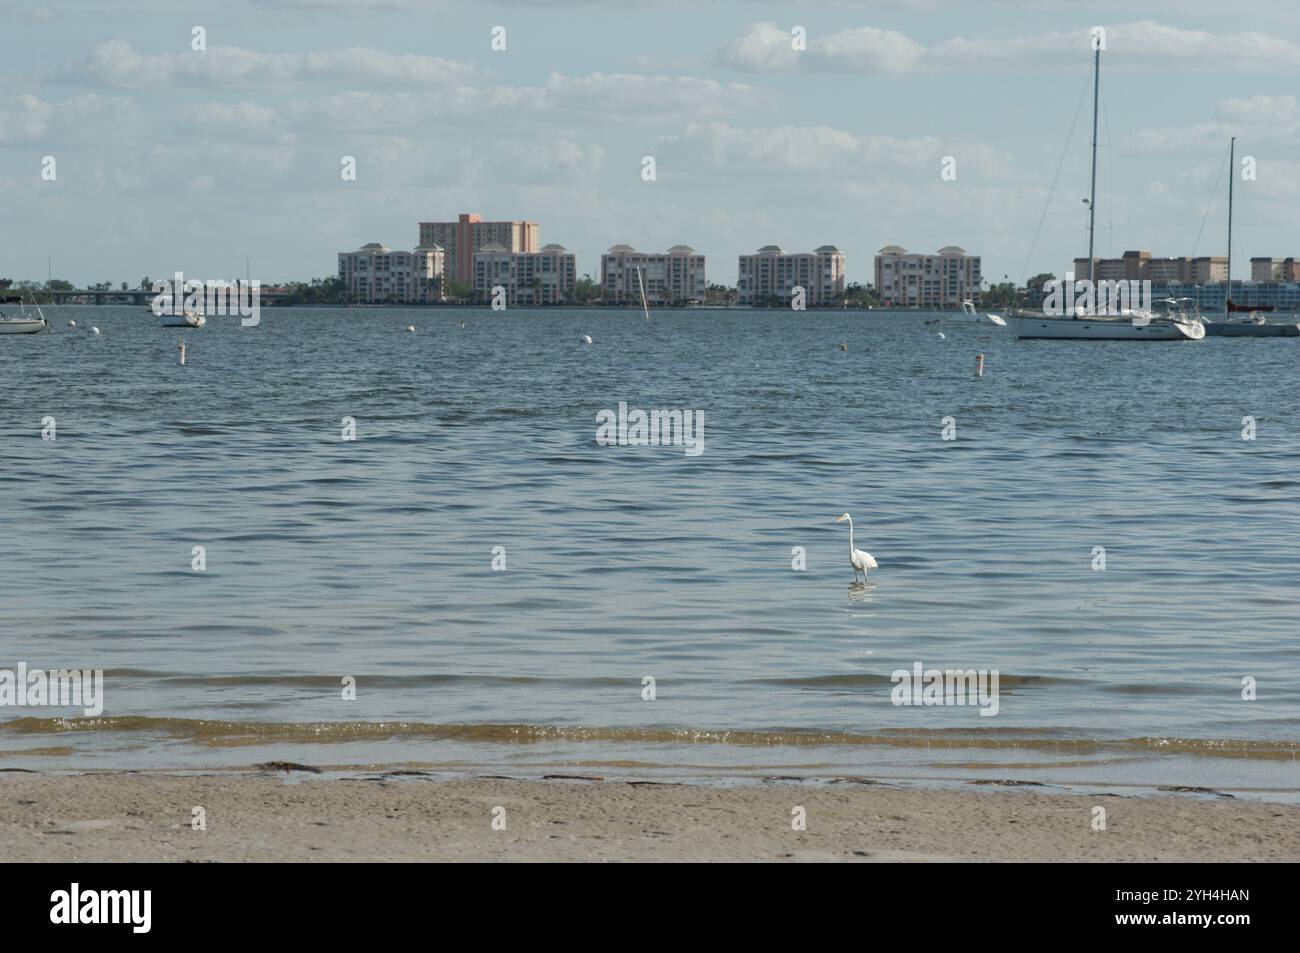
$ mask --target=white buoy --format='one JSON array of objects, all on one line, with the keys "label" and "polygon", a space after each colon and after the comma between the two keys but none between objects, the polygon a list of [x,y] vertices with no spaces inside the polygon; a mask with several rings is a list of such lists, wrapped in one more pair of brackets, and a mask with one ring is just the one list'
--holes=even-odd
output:
[{"label": "white buoy", "polygon": [[592,338],[588,335],[583,334],[582,339],[582,343],[589,345],[593,343]]},{"label": "white buoy", "polygon": [[92,326],[91,330],[94,335],[98,335],[101,333],[99,328],[95,326]]},{"label": "white buoy", "polygon": [[415,326],[413,325],[408,325],[405,330],[409,333],[413,333],[415,330]]},{"label": "white buoy", "polygon": [[69,320],[68,322],[68,326],[71,327],[76,327],[76,323],[75,320]]},{"label": "white buoy", "polygon": [[182,340],[179,344],[179,360],[181,365],[186,365],[186,345]]},{"label": "white buoy", "polygon": [[977,355],[976,359],[975,372],[975,377],[982,377],[984,370],[984,356],[982,353]]},{"label": "white buoy", "polygon": [[946,336],[941,332],[937,333],[938,340],[942,341],[946,340]]}]

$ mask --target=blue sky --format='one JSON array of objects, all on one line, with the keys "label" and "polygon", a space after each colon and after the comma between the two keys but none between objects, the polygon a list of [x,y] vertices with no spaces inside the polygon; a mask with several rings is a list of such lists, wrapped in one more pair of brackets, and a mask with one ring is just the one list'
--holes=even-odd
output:
[{"label": "blue sky", "polygon": [[[448,219],[463,211],[541,222],[541,239],[577,252],[579,273],[598,273],[600,252],[618,241],[652,251],[683,242],[708,255],[709,280],[734,284],[737,255],[770,243],[795,251],[833,242],[846,253],[849,281],[871,281],[875,251],[888,243],[928,251],[953,243],[981,255],[989,278],[1065,270],[1085,248],[1089,104],[1085,100],[1069,150],[1064,148],[1089,78],[1089,27],[1104,25],[1097,248],[1104,255],[1142,247],[1157,255],[1224,253],[1227,138],[1238,134],[1238,155],[1255,158],[1256,180],[1238,181],[1233,276],[1248,277],[1248,257],[1300,255],[1300,6],[1291,2],[1100,2],[960,0],[693,0],[460,2],[433,0],[114,0],[6,0],[4,56],[0,60],[0,277],[43,279],[51,255],[54,275],[81,283],[185,273],[202,278],[241,275],[248,256],[254,276],[268,282],[333,274],[337,253],[371,241],[413,248],[419,220]],[[1062,155],[1061,177],[1036,244],[1034,235]],[[356,182],[339,177],[344,155],[357,157]],[[206,28],[207,51],[190,50],[194,26]],[[656,157],[657,181],[640,177],[645,154]],[[807,50],[791,50],[790,30],[805,27]],[[40,179],[45,155],[55,156],[57,180]],[[494,26],[506,28],[506,50],[490,48]],[[941,178],[943,156],[956,158],[956,180]]]}]

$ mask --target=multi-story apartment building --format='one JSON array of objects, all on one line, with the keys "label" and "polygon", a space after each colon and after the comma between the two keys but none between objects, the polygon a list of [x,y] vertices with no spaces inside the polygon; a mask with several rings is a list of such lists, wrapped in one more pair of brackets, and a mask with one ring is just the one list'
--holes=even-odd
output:
[{"label": "multi-story apartment building", "polygon": [[1251,262],[1251,282],[1268,282],[1272,281],[1289,282],[1300,281],[1300,261],[1293,257],[1288,257],[1284,259],[1260,257],[1252,257]]},{"label": "multi-story apartment building", "polygon": [[474,279],[474,254],[489,245],[498,246],[510,252],[537,252],[539,247],[539,226],[537,222],[521,221],[483,221],[482,215],[474,213],[461,213],[456,222],[419,222],[419,240],[421,245],[437,244],[445,250],[445,272],[449,279],[471,283]]},{"label": "multi-story apartment building", "polygon": [[[1294,313],[1300,311],[1300,281],[1268,281],[1262,282],[1233,280],[1232,285],[1232,302],[1237,306],[1270,308],[1282,313]],[[1152,282],[1152,299],[1158,301],[1167,298],[1188,299],[1203,312],[1214,314],[1224,311],[1226,283],[1222,281],[1205,284],[1174,282],[1166,283]]]},{"label": "multi-story apartment building", "polygon": [[[1149,280],[1155,283],[1181,282],[1206,283],[1227,280],[1227,256],[1216,256],[1153,258],[1149,251],[1125,251],[1121,258],[1093,258],[1093,280]],[[1076,280],[1088,278],[1088,258],[1075,258],[1074,273]]]},{"label": "multi-story apartment building", "polygon": [[474,254],[474,298],[483,303],[491,303],[494,286],[504,287],[506,306],[562,304],[572,299],[576,278],[576,257],[557,244],[548,244],[539,251],[531,252],[512,251],[500,245],[487,245]]},{"label": "multi-story apartment building", "polygon": [[676,244],[665,253],[642,253],[627,245],[614,245],[601,258],[601,285],[605,304],[627,304],[640,302],[639,272],[649,304],[678,305],[704,302],[706,293],[705,256],[696,254],[691,247]]},{"label": "multi-story apartment building", "polygon": [[444,256],[443,249],[436,245],[422,245],[411,251],[394,251],[379,243],[368,243],[356,251],[339,253],[339,278],[345,283],[350,301],[373,304],[393,303],[397,304],[434,303],[443,301]]},{"label": "multi-story apartment building", "polygon": [[910,253],[898,246],[892,245],[881,249],[875,259],[875,287],[883,305],[893,307],[957,308],[967,298],[979,304],[981,283],[981,256],[968,255],[960,246],[946,246],[933,255]]},{"label": "multi-story apartment building", "polygon": [[777,246],[768,244],[753,254],[740,256],[737,289],[739,304],[790,303],[793,287],[805,288],[807,307],[832,306],[845,289],[845,257],[834,245],[823,245],[811,253],[785,253]]}]

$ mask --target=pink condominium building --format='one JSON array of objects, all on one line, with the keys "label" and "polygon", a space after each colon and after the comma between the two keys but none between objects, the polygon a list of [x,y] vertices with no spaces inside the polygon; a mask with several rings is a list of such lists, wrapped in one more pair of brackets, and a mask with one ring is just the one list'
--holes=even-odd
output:
[{"label": "pink condominium building", "polygon": [[488,246],[498,246],[510,252],[537,252],[539,248],[539,226],[537,222],[521,221],[483,221],[482,215],[474,213],[462,213],[455,222],[419,222],[419,245],[439,245],[445,252],[445,273],[449,279],[470,283],[474,281],[474,255]]},{"label": "pink condominium building", "polygon": [[811,253],[785,253],[777,246],[768,244],[753,254],[740,256],[737,291],[739,304],[790,303],[795,286],[805,290],[805,302],[808,307],[827,307],[833,305],[845,289],[845,255],[834,245],[823,245]]},{"label": "pink condominium building", "polygon": [[981,288],[980,257],[969,255],[959,246],[946,246],[934,254],[914,254],[899,246],[892,245],[881,248],[875,259],[875,288],[884,306],[901,307],[956,308],[967,298],[979,304]]}]

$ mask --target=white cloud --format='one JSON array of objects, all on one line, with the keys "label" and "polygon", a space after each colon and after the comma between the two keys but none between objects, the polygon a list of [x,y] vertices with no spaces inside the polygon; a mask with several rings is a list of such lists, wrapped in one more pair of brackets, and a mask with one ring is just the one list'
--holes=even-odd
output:
[{"label": "white cloud", "polygon": [[291,111],[295,121],[311,128],[330,127],[355,131],[394,129],[437,120],[455,119],[483,130],[512,134],[520,123],[561,121],[594,126],[655,119],[708,118],[741,108],[749,86],[697,78],[594,73],[576,78],[553,72],[541,86],[462,86],[431,93],[386,93],[352,92],[296,103]]},{"label": "white cloud", "polygon": [[153,54],[138,53],[127,41],[113,40],[99,44],[86,60],[55,72],[55,81],[94,86],[129,88],[157,88],[180,85],[197,86],[243,86],[306,82],[343,84],[358,82],[384,83],[415,87],[436,87],[473,81],[482,76],[473,66],[448,59],[412,54],[397,54],[363,47],[305,53],[266,53],[235,47],[219,47],[200,52]]},{"label": "white cloud", "polygon": [[130,132],[129,128],[140,115],[134,104],[124,99],[87,94],[57,102],[48,102],[29,94],[21,94],[0,99],[0,145],[29,144],[47,147],[118,139]]},{"label": "white cloud", "polygon": [[[760,72],[792,70],[901,74],[922,70],[1066,67],[1080,63],[1091,51],[1089,29],[1005,38],[953,38],[927,47],[899,32],[863,26],[823,35],[808,34],[806,52],[793,51],[790,33],[769,22],[758,22],[723,47],[718,54],[719,62],[737,69]],[[1300,46],[1286,38],[1254,31],[1213,33],[1141,21],[1106,28],[1106,58],[1116,65],[1135,66],[1177,65],[1181,68],[1256,68],[1300,66]]]},{"label": "white cloud", "polygon": [[834,173],[851,174],[873,167],[910,168],[932,164],[933,177],[939,181],[942,157],[950,154],[956,159],[958,176],[969,170],[996,178],[1007,174],[1011,160],[986,144],[945,141],[933,136],[906,138],[883,136],[861,136],[828,126],[799,127],[793,126],[741,129],[722,122],[689,124],[684,135],[665,142],[667,153],[678,152],[683,158],[735,173],[765,171]]}]

